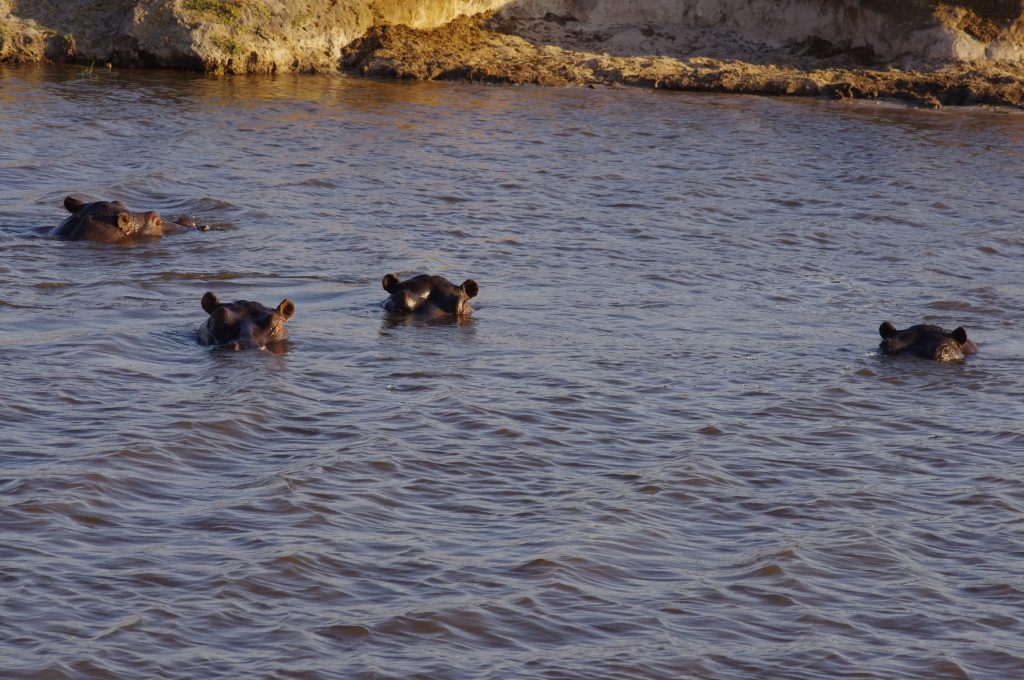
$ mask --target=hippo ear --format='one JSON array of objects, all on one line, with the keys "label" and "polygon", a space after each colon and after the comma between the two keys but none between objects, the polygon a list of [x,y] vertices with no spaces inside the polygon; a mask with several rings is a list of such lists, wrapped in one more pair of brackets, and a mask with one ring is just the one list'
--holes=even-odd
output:
[{"label": "hippo ear", "polygon": [[71,196],[67,196],[64,200],[64,206],[69,212],[74,213],[76,212],[86,205],[85,202],[75,198]]},{"label": "hippo ear", "polygon": [[121,230],[127,234],[132,230],[132,221],[128,214],[124,212],[120,212],[122,213],[118,213],[117,220],[117,225]]},{"label": "hippo ear", "polygon": [[472,279],[467,279],[460,287],[470,299],[477,295],[479,291],[479,287],[476,281]]},{"label": "hippo ear", "polygon": [[235,316],[228,307],[222,305],[214,309],[210,316],[214,323],[222,328],[233,324]]},{"label": "hippo ear", "polygon": [[884,321],[879,328],[880,336],[884,339],[892,337],[898,334],[898,331],[894,325],[888,321]]},{"label": "hippo ear", "polygon": [[385,290],[390,293],[395,293],[400,284],[400,281],[395,273],[390,273],[382,278],[382,285]]},{"label": "hippo ear", "polygon": [[201,301],[202,307],[208,314],[212,314],[215,309],[220,305],[219,301],[216,295],[211,292],[206,292]]},{"label": "hippo ear", "polygon": [[286,321],[294,315],[295,309],[295,304],[289,299],[285,299],[280,303],[276,309],[277,313],[283,316]]},{"label": "hippo ear", "polygon": [[966,330],[962,327],[958,327],[950,333],[950,337],[959,343],[963,344],[967,342],[967,334]]}]

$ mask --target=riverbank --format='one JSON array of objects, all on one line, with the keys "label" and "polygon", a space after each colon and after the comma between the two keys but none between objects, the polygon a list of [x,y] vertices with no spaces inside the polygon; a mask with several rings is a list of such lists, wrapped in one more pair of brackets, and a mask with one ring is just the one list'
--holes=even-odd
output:
[{"label": "riverbank", "polygon": [[481,82],[549,85],[632,86],[673,90],[842,98],[897,99],[932,107],[944,105],[992,105],[1024,107],[1024,67],[1010,63],[935,63],[901,68],[879,65],[863,54],[834,53],[825,48],[814,54],[814,46],[803,46],[799,51],[769,50],[757,51],[733,41],[732,53],[746,58],[620,54],[587,50],[588,43],[597,42],[593,36],[574,34],[571,24],[552,17],[544,27],[518,25],[522,35],[507,31],[510,23],[492,15],[465,16],[436,29],[418,30],[402,26],[376,26],[343,50],[342,65],[352,72],[377,77],[458,80]]},{"label": "riverbank", "polygon": [[238,0],[115,0],[100,4],[83,0],[0,0],[0,62],[53,61],[133,67],[164,67],[217,73],[344,72],[375,77],[466,80],[478,82],[649,88],[778,95],[898,99],[926,106],[980,104],[1024,108],[1024,13],[1019,6],[985,0],[945,3],[928,0],[755,0],[751,1],[653,0],[624,4],[603,0],[383,0]]}]

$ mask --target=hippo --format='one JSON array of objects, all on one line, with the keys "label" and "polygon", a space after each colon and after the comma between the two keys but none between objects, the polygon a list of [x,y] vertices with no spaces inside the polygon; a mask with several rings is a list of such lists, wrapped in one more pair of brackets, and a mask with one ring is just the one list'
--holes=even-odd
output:
[{"label": "hippo", "polygon": [[442,276],[423,274],[401,281],[396,274],[390,273],[383,277],[382,286],[391,295],[384,303],[384,308],[390,312],[414,315],[419,318],[442,318],[448,316],[458,317],[470,314],[472,310],[468,301],[479,293],[479,285],[472,279],[468,279],[459,286],[453,284]]},{"label": "hippo", "polygon": [[956,361],[963,360],[965,355],[977,353],[977,345],[967,338],[966,330],[962,327],[958,327],[952,331],[933,325],[915,325],[900,331],[888,320],[881,324],[879,330],[882,340],[879,346],[882,353],[888,355],[896,355],[907,352],[923,358],[938,361]]},{"label": "hippo", "polygon": [[131,211],[120,201],[107,202],[101,201],[88,203],[68,195],[64,200],[64,206],[72,214],[58,227],[53,231],[53,235],[63,240],[86,240],[107,243],[128,243],[139,240],[160,238],[163,234],[178,233],[193,228],[204,231],[209,228],[204,225],[189,225],[163,221],[156,211],[140,212]]},{"label": "hippo", "polygon": [[198,341],[202,344],[225,347],[236,350],[247,348],[270,349],[280,348],[282,343],[287,337],[287,332],[284,326],[285,322],[293,316],[295,309],[294,303],[288,299],[283,300],[274,310],[258,302],[243,300],[225,303],[220,302],[214,293],[206,292],[201,301],[202,307],[210,316],[197,330]]}]

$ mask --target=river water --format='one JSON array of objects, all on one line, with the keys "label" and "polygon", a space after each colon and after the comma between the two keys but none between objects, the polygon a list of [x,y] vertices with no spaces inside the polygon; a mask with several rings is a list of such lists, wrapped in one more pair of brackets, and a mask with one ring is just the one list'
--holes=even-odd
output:
[{"label": "river water", "polygon": [[[930,111],[876,104],[624,91],[377,82],[340,77],[214,78],[182,73],[9,66],[0,70],[0,384],[0,663],[7,678],[1024,678],[1024,345],[1018,327],[1024,308],[1024,116],[981,109]],[[196,219],[213,227],[130,248],[49,239],[68,193]],[[297,303],[285,353],[212,351],[194,340],[207,289],[223,298]],[[381,276],[436,273],[481,284],[474,315],[460,324],[402,324],[383,317]],[[879,356],[877,326],[885,321],[965,326],[981,351],[957,365]]]}]

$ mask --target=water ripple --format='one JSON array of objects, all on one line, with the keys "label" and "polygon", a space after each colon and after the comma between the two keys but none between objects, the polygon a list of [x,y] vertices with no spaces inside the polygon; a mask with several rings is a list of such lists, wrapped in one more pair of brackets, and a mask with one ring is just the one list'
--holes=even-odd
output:
[{"label": "water ripple", "polygon": [[[1022,309],[1019,161],[1024,155],[1019,115],[987,110],[931,111],[818,101],[289,77],[218,79],[189,74],[0,66],[0,313],[4,320],[0,573],[0,654],[11,677],[788,678],[1018,677],[1024,674],[1020,519],[1022,350],[1015,331]],[[212,228],[125,248],[50,240],[70,192],[212,224]],[[224,298],[297,303],[284,353],[211,351],[195,342],[207,289]],[[430,271],[482,284],[473,319],[451,324],[400,323],[383,317],[381,276]],[[878,355],[876,328],[882,320],[966,326],[981,353],[956,366]]]}]

